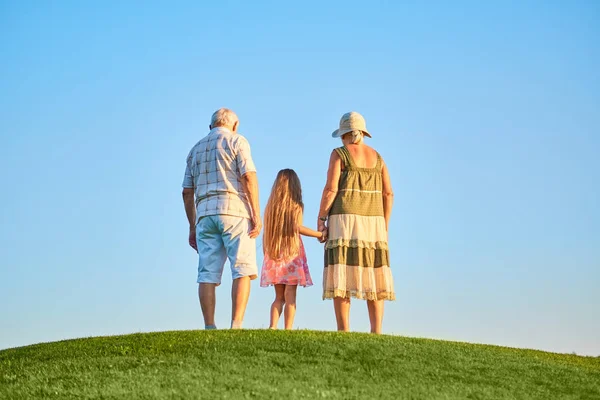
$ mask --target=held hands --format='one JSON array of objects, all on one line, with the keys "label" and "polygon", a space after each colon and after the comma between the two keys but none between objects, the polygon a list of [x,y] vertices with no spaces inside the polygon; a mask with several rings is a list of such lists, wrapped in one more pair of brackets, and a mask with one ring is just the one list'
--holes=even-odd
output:
[{"label": "held hands", "polygon": [[320,219],[319,219],[317,223],[318,228],[316,229],[323,234],[322,235],[319,239],[318,237],[318,239],[320,243],[324,243],[327,241],[328,235],[328,230],[325,224],[325,222]]},{"label": "held hands", "polygon": [[327,241],[328,237],[328,229],[326,228],[322,231],[320,231],[322,234],[323,235],[319,238],[318,239],[320,243],[325,243]]}]

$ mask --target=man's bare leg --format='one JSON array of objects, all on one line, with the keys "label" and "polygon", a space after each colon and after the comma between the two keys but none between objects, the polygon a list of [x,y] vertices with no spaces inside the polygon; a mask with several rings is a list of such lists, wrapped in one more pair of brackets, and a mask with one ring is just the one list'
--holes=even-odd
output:
[{"label": "man's bare leg", "polygon": [[198,287],[198,291],[199,299],[204,319],[205,327],[215,327],[215,310],[216,300],[215,289],[217,285],[212,283],[200,283]]},{"label": "man's bare leg", "polygon": [[232,286],[232,322],[231,329],[241,329],[248,300],[250,291],[250,277],[242,277],[234,280]]}]

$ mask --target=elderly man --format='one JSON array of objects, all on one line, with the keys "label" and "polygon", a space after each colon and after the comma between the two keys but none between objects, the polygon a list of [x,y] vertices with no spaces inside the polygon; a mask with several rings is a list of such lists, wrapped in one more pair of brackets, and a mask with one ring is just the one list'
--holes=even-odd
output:
[{"label": "elderly man", "polygon": [[216,286],[220,285],[225,262],[229,260],[233,277],[232,294],[232,312],[231,329],[241,329],[250,290],[250,281],[257,277],[255,238],[259,235],[262,227],[259,205],[257,177],[248,142],[245,138],[237,133],[238,119],[235,113],[229,109],[221,108],[212,115],[209,134],[198,142],[191,150],[187,158],[187,165],[183,182],[183,199],[190,228],[189,233],[189,245],[197,251],[199,256],[198,275],[198,293],[206,329],[216,329],[215,320]]}]

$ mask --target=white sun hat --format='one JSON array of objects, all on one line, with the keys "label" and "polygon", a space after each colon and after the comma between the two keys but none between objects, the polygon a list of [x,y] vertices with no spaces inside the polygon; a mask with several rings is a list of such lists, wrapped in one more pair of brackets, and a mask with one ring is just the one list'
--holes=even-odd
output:
[{"label": "white sun hat", "polygon": [[364,135],[370,138],[373,136],[369,133],[366,128],[366,124],[365,120],[363,116],[357,112],[348,112],[341,117],[339,125],[339,129],[337,129],[332,133],[332,137],[336,138],[342,136],[347,133],[354,131],[362,131]]}]

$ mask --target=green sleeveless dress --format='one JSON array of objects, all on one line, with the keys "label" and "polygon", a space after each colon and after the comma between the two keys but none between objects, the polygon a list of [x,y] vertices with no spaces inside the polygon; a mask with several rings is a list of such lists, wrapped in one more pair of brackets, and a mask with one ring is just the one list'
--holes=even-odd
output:
[{"label": "green sleeveless dress", "polygon": [[389,264],[389,253],[385,220],[383,211],[382,182],[382,159],[377,153],[377,165],[373,168],[360,168],[355,165],[347,147],[335,148],[342,161],[343,169],[340,177],[337,195],[330,210],[328,220],[328,240],[325,247],[325,265],[323,277],[323,299],[338,297],[348,298],[352,297],[368,300],[395,300],[395,295],[391,270]]}]

